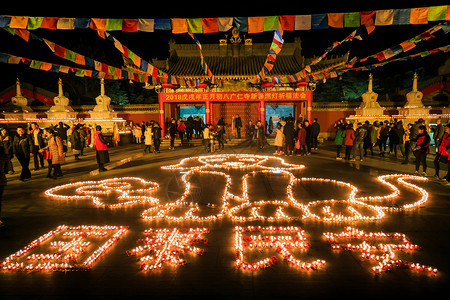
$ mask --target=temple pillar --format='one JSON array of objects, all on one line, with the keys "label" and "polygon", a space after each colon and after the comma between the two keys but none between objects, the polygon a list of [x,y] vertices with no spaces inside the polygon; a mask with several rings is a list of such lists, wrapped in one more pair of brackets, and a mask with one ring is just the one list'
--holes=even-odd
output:
[{"label": "temple pillar", "polygon": [[210,107],[211,105],[209,101],[206,101],[205,104],[205,118],[204,122],[205,124],[209,124],[211,119],[211,111]]},{"label": "temple pillar", "polygon": [[312,95],[311,93],[309,97],[307,97],[306,104],[306,118],[311,124],[312,120],[312,109],[313,103],[312,105],[313,98],[312,100]]},{"label": "temple pillar", "polygon": [[161,129],[161,133],[162,137],[165,137],[165,103],[160,98],[159,103],[159,121]]},{"label": "temple pillar", "polygon": [[262,125],[265,127],[265,102],[264,100],[260,100],[259,105],[259,120],[260,120]]}]

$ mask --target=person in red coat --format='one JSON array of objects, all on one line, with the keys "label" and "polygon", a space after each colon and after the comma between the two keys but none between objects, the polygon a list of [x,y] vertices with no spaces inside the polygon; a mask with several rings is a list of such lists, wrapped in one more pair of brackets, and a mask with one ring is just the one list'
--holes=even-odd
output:
[{"label": "person in red coat", "polygon": [[448,182],[450,182],[450,175],[449,177],[450,171],[450,124],[447,124],[444,129],[444,133],[442,137],[436,146],[437,147],[437,151],[435,159],[434,158],[435,173],[434,177],[439,180],[439,172],[440,168],[439,163],[442,162],[447,164],[448,166],[448,170],[447,174],[444,178]]},{"label": "person in red coat", "polygon": [[426,172],[427,169],[426,158],[429,152],[430,137],[426,129],[425,125],[422,125],[418,127],[418,134],[416,138],[417,140],[415,148],[413,149],[413,153],[416,157],[416,169],[415,174],[418,174],[420,165],[422,165],[423,170],[422,175],[425,176],[427,175]]},{"label": "person in red coat", "polygon": [[298,129],[297,136],[296,149],[297,155],[305,155],[307,154],[306,145],[306,129],[303,124],[299,123],[297,123]]},{"label": "person in red coat", "polygon": [[107,170],[104,166],[104,164],[109,162],[110,161],[108,152],[107,147],[108,144],[103,135],[101,131],[102,130],[101,126],[97,125],[96,127],[96,131],[94,135],[94,140],[96,151],[96,156],[99,172],[107,171]]},{"label": "person in red coat", "polygon": [[354,143],[355,137],[355,132],[352,124],[348,124],[345,132],[344,143],[346,147],[345,152],[345,159],[349,160],[350,158],[351,151]]}]

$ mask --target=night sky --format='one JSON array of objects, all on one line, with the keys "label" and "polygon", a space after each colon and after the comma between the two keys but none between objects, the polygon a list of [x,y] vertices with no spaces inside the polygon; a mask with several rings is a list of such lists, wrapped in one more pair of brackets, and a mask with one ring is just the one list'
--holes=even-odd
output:
[{"label": "night sky", "polygon": [[[304,7],[299,4],[293,5],[289,2],[279,5],[253,1],[251,5],[239,5],[235,2],[208,2],[204,3],[196,2],[189,5],[169,2],[142,5],[135,2],[123,2],[119,4],[106,4],[102,7],[98,7],[89,2],[79,1],[48,7],[35,3],[12,7],[3,6],[0,13],[4,15],[52,16],[63,17],[137,18],[205,17],[261,16],[266,15],[301,14],[336,12],[344,12],[399,8],[440,5],[447,4],[446,1],[410,1],[406,4],[389,1],[365,2],[356,7],[348,4],[323,5],[323,3],[308,7]],[[95,31],[89,29],[64,31],[39,29],[32,32],[74,51],[119,68],[122,64],[121,55],[109,41],[102,40]],[[393,46],[426,30],[438,22],[425,25],[379,26],[368,36],[364,36],[364,40],[350,42],[336,48],[330,55],[340,55],[350,51],[350,56],[364,57]],[[154,58],[164,59],[168,57],[168,41],[173,38],[178,43],[192,43],[191,38],[186,34],[175,35],[164,31],[157,31],[153,33],[142,33],[111,32],[110,33],[130,49],[149,62]],[[297,35],[302,39],[302,53],[305,57],[320,56],[333,42],[342,40],[356,28],[351,28],[331,29],[288,32],[284,33],[285,42],[292,42]],[[0,35],[0,52],[66,65],[71,65],[69,61],[58,58],[40,41],[32,41],[28,43],[1,30]],[[17,77],[24,81],[49,89],[57,90],[56,82],[59,75],[32,69],[22,65],[12,65],[0,64],[0,90],[12,85]],[[432,58],[418,59],[405,63],[393,63],[385,67],[377,69],[378,77],[388,77],[394,73],[410,75],[413,70],[434,69],[448,57],[443,54],[436,54]],[[419,44],[410,54],[448,44],[449,38],[441,33],[438,38]],[[216,43],[226,34],[222,32],[215,34],[198,34],[197,37],[201,43]],[[247,35],[255,42],[271,43],[273,32]],[[367,78],[367,73],[360,76]],[[428,74],[431,70],[425,70]]]}]

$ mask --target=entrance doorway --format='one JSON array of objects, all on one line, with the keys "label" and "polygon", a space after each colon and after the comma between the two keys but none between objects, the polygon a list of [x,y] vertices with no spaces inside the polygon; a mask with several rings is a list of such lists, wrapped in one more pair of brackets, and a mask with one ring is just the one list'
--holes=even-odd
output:
[{"label": "entrance doorway", "polygon": [[290,116],[294,116],[294,105],[266,105],[266,110],[265,108],[266,114],[266,122],[269,122],[271,116],[274,126],[279,122],[279,121],[282,117],[285,118]]},{"label": "entrance doorway", "polygon": [[205,106],[195,106],[191,105],[193,106],[180,106],[179,109],[179,115],[181,119],[186,118],[186,119],[190,116],[192,116],[194,118],[197,116],[205,120]]}]

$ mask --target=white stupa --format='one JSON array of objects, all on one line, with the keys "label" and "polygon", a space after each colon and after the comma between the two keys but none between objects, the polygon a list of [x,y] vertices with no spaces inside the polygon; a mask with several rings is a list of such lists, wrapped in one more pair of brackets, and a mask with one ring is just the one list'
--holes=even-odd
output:
[{"label": "white stupa", "polygon": [[58,96],[54,97],[54,105],[46,113],[48,119],[52,119],[60,121],[68,121],[76,119],[77,114],[69,104],[69,99],[64,95],[63,90],[63,86],[61,77],[58,82]]},{"label": "white stupa", "polygon": [[381,105],[377,102],[378,94],[373,91],[373,76],[371,73],[369,76],[368,91],[363,94],[362,97],[363,101],[359,108],[355,109],[356,116],[367,117],[383,117],[385,108],[380,106]]},{"label": "white stupa", "polygon": [[97,104],[96,105],[93,110],[89,111],[90,117],[92,119],[111,120],[109,119],[117,118],[117,113],[116,113],[112,110],[110,106],[111,102],[111,98],[106,95],[105,94],[104,79],[102,78],[100,82],[100,95],[95,98]]},{"label": "white stupa", "polygon": [[407,101],[403,108],[399,108],[399,115],[408,118],[413,118],[415,119],[424,115],[428,115],[430,110],[430,109],[425,107],[422,101],[423,97],[423,93],[417,89],[417,81],[418,77],[417,73],[414,73],[412,90],[406,96]]},{"label": "white stupa", "polygon": [[28,104],[29,99],[22,95],[21,88],[20,80],[18,78],[16,81],[16,96],[11,98],[11,103],[16,106],[17,106],[17,110],[13,112],[4,112],[5,120],[9,120],[14,121],[12,120],[23,121],[29,119],[35,119],[37,114]]}]

